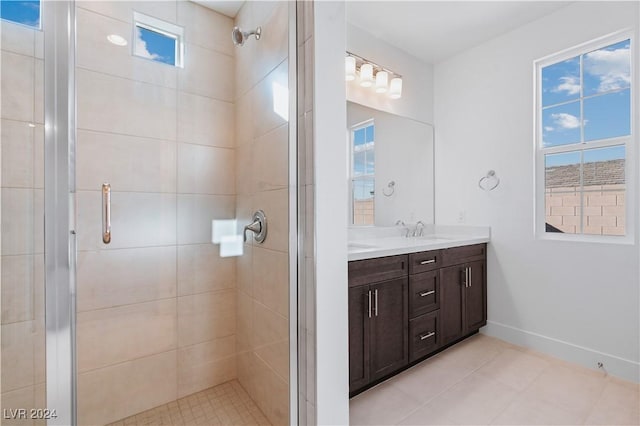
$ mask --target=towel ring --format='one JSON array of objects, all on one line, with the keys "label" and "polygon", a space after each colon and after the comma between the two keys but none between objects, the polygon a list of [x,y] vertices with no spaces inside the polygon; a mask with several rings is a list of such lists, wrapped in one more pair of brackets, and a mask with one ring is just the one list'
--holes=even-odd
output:
[{"label": "towel ring", "polygon": [[500,184],[500,179],[496,175],[494,170],[489,170],[486,175],[479,180],[478,185],[481,189],[488,192],[496,188]]},{"label": "towel ring", "polygon": [[390,181],[387,186],[387,187],[389,190],[389,192],[387,192],[387,188],[386,190],[384,187],[382,191],[384,196],[389,197],[394,194],[395,188],[395,181]]}]

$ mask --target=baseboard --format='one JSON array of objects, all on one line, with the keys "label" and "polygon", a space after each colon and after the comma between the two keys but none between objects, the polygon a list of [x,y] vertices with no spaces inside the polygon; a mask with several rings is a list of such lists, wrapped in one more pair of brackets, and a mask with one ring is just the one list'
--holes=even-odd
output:
[{"label": "baseboard", "polygon": [[598,370],[597,364],[601,361],[606,372],[613,376],[636,383],[640,383],[640,363],[577,345],[557,339],[531,332],[493,321],[487,321],[487,326],[481,329],[481,333],[521,346],[526,347],[559,358],[563,360],[581,365],[594,370]]}]

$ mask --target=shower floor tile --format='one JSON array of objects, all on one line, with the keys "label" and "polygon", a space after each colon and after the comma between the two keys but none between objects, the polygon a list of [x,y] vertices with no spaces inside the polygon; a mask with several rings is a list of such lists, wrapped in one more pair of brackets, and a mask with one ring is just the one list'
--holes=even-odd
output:
[{"label": "shower floor tile", "polygon": [[238,381],[235,380],[219,385],[129,417],[107,426],[172,425],[179,426],[202,425],[210,426],[245,425],[271,425],[266,417],[253,401]]}]

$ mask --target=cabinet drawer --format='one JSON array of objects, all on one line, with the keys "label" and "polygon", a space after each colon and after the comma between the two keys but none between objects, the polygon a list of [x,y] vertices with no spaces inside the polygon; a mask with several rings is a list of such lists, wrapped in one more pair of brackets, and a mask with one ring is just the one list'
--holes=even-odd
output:
[{"label": "cabinet drawer", "polygon": [[348,263],[348,275],[349,287],[378,282],[405,276],[407,273],[407,262],[408,260],[406,255],[352,261]]},{"label": "cabinet drawer", "polygon": [[429,354],[437,349],[439,344],[439,310],[413,319],[409,321],[409,361],[412,362]]},{"label": "cabinet drawer", "polygon": [[417,253],[413,253],[409,255],[409,273],[414,274],[434,270],[440,268],[442,263],[442,258],[440,250],[435,250],[431,251]]},{"label": "cabinet drawer", "polygon": [[442,266],[448,266],[485,259],[486,255],[486,243],[474,245],[450,248],[442,250]]},{"label": "cabinet drawer", "polygon": [[440,291],[439,278],[439,271],[432,271],[409,276],[409,317],[413,318],[418,316],[435,310],[439,308]]}]

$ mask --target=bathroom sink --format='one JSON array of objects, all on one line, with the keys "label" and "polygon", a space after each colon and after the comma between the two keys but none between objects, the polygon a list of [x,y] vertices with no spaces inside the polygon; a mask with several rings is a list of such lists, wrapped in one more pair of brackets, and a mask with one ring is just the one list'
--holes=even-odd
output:
[{"label": "bathroom sink", "polygon": [[349,242],[348,244],[348,248],[349,250],[360,249],[373,249],[378,247],[378,246],[370,244],[359,243]]},{"label": "bathroom sink", "polygon": [[452,240],[453,238],[441,236],[442,235],[425,235],[417,237],[412,237],[418,240],[425,240],[429,241],[438,240]]}]

